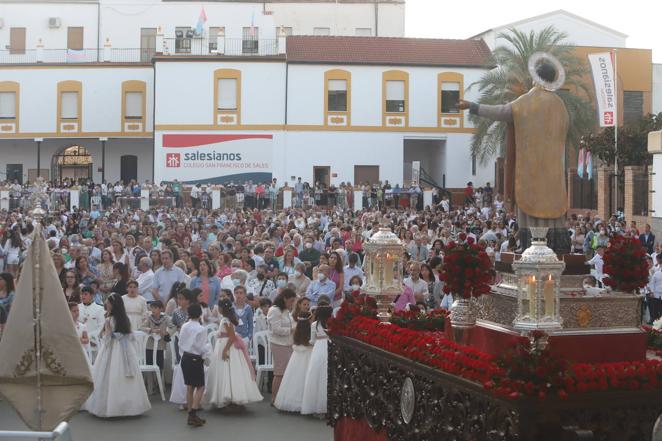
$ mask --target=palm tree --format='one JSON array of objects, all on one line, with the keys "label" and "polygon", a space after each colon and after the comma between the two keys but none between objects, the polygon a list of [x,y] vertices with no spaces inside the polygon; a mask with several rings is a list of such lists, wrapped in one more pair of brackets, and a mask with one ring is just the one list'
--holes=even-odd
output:
[{"label": "palm tree", "polygon": [[[495,68],[484,74],[480,80],[471,84],[468,88],[477,87],[480,93],[479,104],[505,104],[528,92],[534,85],[528,70],[529,57],[537,52],[547,52],[555,56],[565,68],[566,76],[564,88],[556,91],[564,102],[569,114],[570,123],[566,146],[577,146],[581,136],[594,128],[593,107],[589,99],[591,95],[584,81],[586,70],[585,64],[573,53],[574,46],[565,42],[567,35],[550,26],[537,33],[533,31],[526,33],[512,28],[506,33],[501,33],[496,36],[511,44],[507,46],[499,46],[493,51],[492,62]],[[471,146],[472,153],[483,165],[497,153],[502,155],[505,144],[506,124],[471,115],[470,119],[474,125],[475,131]]]}]

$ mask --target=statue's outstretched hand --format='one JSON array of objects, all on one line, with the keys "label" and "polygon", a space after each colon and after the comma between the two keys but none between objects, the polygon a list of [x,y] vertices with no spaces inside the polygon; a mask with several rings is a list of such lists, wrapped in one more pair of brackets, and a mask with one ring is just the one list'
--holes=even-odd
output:
[{"label": "statue's outstretched hand", "polygon": [[465,110],[470,108],[471,103],[467,101],[463,100],[459,100],[458,104],[458,108],[461,110]]}]

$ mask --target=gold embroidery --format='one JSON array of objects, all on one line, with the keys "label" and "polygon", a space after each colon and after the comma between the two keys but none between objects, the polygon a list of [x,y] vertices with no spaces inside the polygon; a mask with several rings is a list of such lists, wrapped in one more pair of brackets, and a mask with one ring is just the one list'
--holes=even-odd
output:
[{"label": "gold embroidery", "polygon": [[30,369],[34,361],[34,349],[29,349],[24,353],[16,366],[14,370],[14,376],[21,377],[25,375]]}]

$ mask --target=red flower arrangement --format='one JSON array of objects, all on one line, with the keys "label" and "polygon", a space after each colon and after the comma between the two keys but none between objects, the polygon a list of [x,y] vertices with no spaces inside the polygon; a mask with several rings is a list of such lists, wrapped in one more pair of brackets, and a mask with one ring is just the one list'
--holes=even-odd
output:
[{"label": "red flower arrangement", "polygon": [[342,304],[335,316],[328,321],[328,326],[329,332],[344,335],[345,330],[354,317],[361,316],[377,319],[377,301],[372,297],[362,295],[357,291],[352,293],[350,298],[346,299]]},{"label": "red flower arrangement", "polygon": [[[595,391],[616,390],[662,389],[662,361],[654,360],[591,364],[569,364],[552,353],[548,348],[541,350],[530,350],[528,339],[522,339],[514,349],[498,358],[467,346],[460,345],[446,338],[443,333],[405,329],[395,325],[384,326],[376,319],[361,315],[357,315],[347,322],[340,322],[336,317],[334,328],[329,326],[332,335],[343,335],[383,349],[411,360],[472,381],[491,391],[497,396],[509,399],[517,399],[523,396],[530,396],[542,399],[554,396],[564,400],[571,394]],[[542,338],[543,334],[533,334],[534,339]]]},{"label": "red flower arrangement", "polygon": [[646,259],[646,252],[637,238],[615,236],[610,241],[610,246],[605,250],[604,257],[604,266],[603,271],[608,276],[603,279],[603,283],[618,291],[628,292],[632,292],[636,289],[643,287],[647,284],[649,275]]},{"label": "red flower arrangement", "polygon": [[445,325],[445,321],[448,315],[448,311],[441,309],[435,309],[427,312],[423,311],[405,311],[395,312],[392,314],[391,323],[400,327],[403,328],[422,331],[444,330]]},{"label": "red flower arrangement", "polygon": [[459,238],[461,242],[451,242],[446,246],[443,268],[440,275],[441,280],[445,282],[444,289],[445,294],[454,293],[464,298],[477,297],[490,292],[491,271],[492,265],[489,257],[482,247],[474,243],[473,238],[467,238],[466,234],[460,233]]}]

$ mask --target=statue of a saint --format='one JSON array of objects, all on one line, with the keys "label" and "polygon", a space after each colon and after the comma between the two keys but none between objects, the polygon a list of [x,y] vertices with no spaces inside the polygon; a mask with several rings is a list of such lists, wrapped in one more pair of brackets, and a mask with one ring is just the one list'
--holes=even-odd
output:
[{"label": "statue of a saint", "polygon": [[506,201],[517,208],[517,221],[526,236],[519,236],[524,249],[528,246],[530,234],[527,227],[549,227],[548,238],[550,247],[561,254],[570,252],[570,238],[566,227],[567,197],[565,174],[565,145],[569,124],[569,116],[563,101],[554,91],[563,84],[565,76],[563,68],[556,58],[548,54],[537,53],[530,58],[529,69],[536,85],[527,93],[506,105],[483,105],[460,100],[459,109],[470,109],[470,113],[495,120],[507,122],[504,195]]}]

